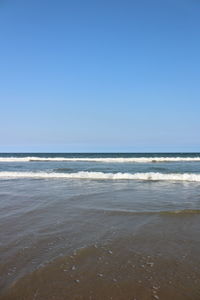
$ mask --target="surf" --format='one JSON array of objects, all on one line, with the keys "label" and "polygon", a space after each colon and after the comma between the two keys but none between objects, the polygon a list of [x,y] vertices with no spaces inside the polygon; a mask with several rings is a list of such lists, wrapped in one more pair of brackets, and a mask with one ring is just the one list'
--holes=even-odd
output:
[{"label": "surf", "polygon": [[200,174],[188,173],[161,173],[157,172],[135,173],[120,173],[122,172],[115,173],[93,172],[82,171],[78,172],[70,173],[43,172],[20,172],[2,171],[0,174],[1,179],[5,178],[9,179],[20,178],[36,178],[40,179],[44,178],[49,179],[53,178],[62,179],[72,179],[105,180],[131,180],[154,181],[179,181],[196,182],[200,182]]}]

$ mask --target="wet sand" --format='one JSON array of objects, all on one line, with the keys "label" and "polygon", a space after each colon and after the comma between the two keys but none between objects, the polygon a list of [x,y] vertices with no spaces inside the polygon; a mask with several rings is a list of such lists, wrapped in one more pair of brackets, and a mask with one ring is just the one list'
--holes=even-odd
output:
[{"label": "wet sand", "polygon": [[[131,216],[132,222],[132,229],[128,223],[127,230],[117,232],[107,240],[103,236],[95,243],[81,247],[40,267],[36,270],[26,270],[26,274],[17,278],[1,290],[0,300],[28,300],[35,299],[39,300],[46,299],[50,300],[79,299],[86,299],[147,300],[157,299],[166,300],[172,299],[181,300],[200,300],[200,231],[199,227],[200,221],[200,215],[197,213],[188,213],[178,214],[162,214],[156,213],[149,223],[145,221],[149,216],[144,214]],[[87,223],[82,228],[82,236],[89,230]],[[106,217],[113,218],[112,213]],[[118,218],[119,223],[124,219]],[[136,226],[143,223],[143,226]]]}]

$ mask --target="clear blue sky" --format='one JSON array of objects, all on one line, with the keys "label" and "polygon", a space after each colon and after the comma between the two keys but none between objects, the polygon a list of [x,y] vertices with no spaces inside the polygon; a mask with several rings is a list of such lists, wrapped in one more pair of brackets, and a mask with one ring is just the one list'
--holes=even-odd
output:
[{"label": "clear blue sky", "polygon": [[49,0],[0,0],[0,152],[9,151],[58,151],[62,152],[81,151],[200,151],[200,2],[196,0],[122,0],[87,0],[75,1],[59,0],[55,1]]}]

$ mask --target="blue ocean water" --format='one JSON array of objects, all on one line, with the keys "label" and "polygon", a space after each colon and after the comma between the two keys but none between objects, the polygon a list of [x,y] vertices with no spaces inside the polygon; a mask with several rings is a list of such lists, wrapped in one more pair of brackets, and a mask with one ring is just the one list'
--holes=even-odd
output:
[{"label": "blue ocean water", "polygon": [[[101,172],[106,174],[109,173],[128,173],[131,175],[138,173],[160,173],[160,178],[164,174],[191,174],[191,181],[198,181],[198,178],[192,180],[192,174],[196,175],[200,174],[200,153],[137,153],[132,154],[128,153],[72,153],[65,154],[61,153],[42,153],[12,154],[0,154],[0,177],[5,177],[2,172],[9,172],[6,177],[15,177],[16,174],[10,172],[19,172],[18,176],[22,176],[24,172],[33,172],[37,173],[46,172],[50,174],[58,173],[64,173],[68,174],[79,172]],[[95,175],[94,178],[90,175],[90,179],[95,179]],[[104,179],[103,173],[101,178]],[[28,177],[32,177],[30,173]],[[27,177],[28,173],[24,174]]]},{"label": "blue ocean water", "polygon": [[[6,153],[0,155],[0,182],[1,190],[5,193],[12,193],[12,188],[18,186],[23,187],[25,194],[33,185],[34,190],[32,191],[33,197],[36,189],[48,182],[49,197],[52,196],[51,190],[53,186],[57,191],[58,195],[65,193],[70,197],[92,193],[96,194],[90,204],[91,207],[99,207],[103,209],[115,209],[115,205],[118,209],[144,212],[153,211],[195,210],[200,209],[198,195],[200,180],[200,153],[66,153],[20,153]],[[117,190],[114,202],[111,200],[116,190]],[[107,198],[108,193],[110,193],[109,200]],[[86,205],[85,200],[82,205]]]}]

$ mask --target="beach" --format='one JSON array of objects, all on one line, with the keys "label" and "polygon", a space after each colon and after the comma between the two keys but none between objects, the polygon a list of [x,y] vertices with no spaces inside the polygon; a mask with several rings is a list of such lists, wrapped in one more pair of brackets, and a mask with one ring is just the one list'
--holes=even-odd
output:
[{"label": "beach", "polygon": [[200,300],[200,237],[199,233],[200,211],[199,177],[200,169],[199,154],[121,154],[0,154],[0,205],[1,239],[0,300],[13,299],[117,299],[144,300],[157,299]]}]

